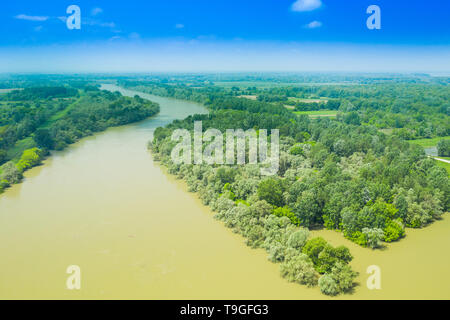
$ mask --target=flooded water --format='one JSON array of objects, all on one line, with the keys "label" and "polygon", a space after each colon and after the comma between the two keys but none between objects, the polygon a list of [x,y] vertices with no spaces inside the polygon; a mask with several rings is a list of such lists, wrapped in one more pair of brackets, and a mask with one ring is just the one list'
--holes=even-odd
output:
[{"label": "flooded water", "polygon": [[429,156],[433,156],[434,157],[438,156],[438,153],[436,145],[435,147],[424,148],[425,153]]},{"label": "flooded water", "polygon": [[[65,151],[56,153],[41,166],[28,171],[24,182],[9,189],[0,198],[0,299],[227,299],[309,299],[326,298],[318,290],[288,283],[279,276],[278,265],[268,262],[264,250],[253,250],[245,246],[241,237],[234,234],[214,219],[209,209],[202,205],[195,195],[188,193],[184,184],[167,175],[158,163],[154,163],[146,147],[155,128],[191,114],[207,112],[202,106],[193,103],[141,94],[140,95],[161,104],[161,114],[140,123],[113,129],[82,140]],[[358,247],[331,230],[317,232],[335,244],[346,243],[355,257],[354,268],[361,273],[359,280],[361,284],[353,295],[346,295],[339,298],[450,298],[450,257],[448,248],[450,244],[450,218],[446,218],[426,229],[409,231],[407,238],[383,251],[373,251]],[[365,287],[366,267],[373,264],[380,265],[382,272],[382,290],[370,291]],[[81,267],[81,290],[66,289],[67,269],[71,264]],[[106,84],[104,89],[117,90],[129,96],[137,93]]]}]

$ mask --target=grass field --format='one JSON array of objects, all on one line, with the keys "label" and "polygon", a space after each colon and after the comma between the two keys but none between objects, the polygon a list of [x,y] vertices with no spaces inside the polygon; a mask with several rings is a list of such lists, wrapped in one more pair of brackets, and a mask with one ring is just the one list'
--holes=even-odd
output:
[{"label": "grass field", "polygon": [[253,101],[257,100],[257,96],[255,95],[240,95],[242,96],[238,96],[238,98],[245,98],[251,100],[255,100]]},{"label": "grass field", "polygon": [[[450,164],[448,163],[447,163],[440,161],[436,160],[438,166],[442,167],[446,169],[450,177]],[[442,159],[450,160],[450,157],[438,157]]]},{"label": "grass field", "polygon": [[327,117],[335,118],[337,116],[338,112],[337,110],[321,110],[317,111],[300,111],[294,112],[295,114],[300,115],[308,115],[310,118]]},{"label": "grass field", "polygon": [[447,137],[441,137],[429,139],[423,139],[413,140],[409,140],[410,143],[416,144],[421,146],[425,148],[432,147],[436,146],[439,141],[444,139],[446,140],[450,139],[450,136],[445,136]]}]

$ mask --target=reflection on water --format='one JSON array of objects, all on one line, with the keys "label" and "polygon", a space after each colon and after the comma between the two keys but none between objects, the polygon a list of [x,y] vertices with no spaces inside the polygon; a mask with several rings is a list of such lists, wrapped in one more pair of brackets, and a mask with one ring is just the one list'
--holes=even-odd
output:
[{"label": "reflection on water", "polygon": [[[318,290],[288,283],[278,275],[278,266],[269,262],[263,250],[253,250],[245,246],[241,237],[234,234],[212,218],[212,214],[193,194],[187,193],[184,184],[167,175],[153,160],[145,148],[155,128],[194,113],[207,112],[201,105],[142,94],[161,105],[161,114],[138,124],[115,128],[83,140],[62,152],[57,152],[41,166],[28,171],[24,183],[13,187],[0,196],[0,298],[38,298],[87,299],[91,298],[162,299],[166,298],[215,299],[306,299],[325,298]],[[423,230],[410,231],[408,238],[381,252],[360,248],[348,242],[335,232],[323,231],[318,232],[334,243],[347,243],[355,257],[354,266],[361,274],[360,279],[361,285],[353,296],[343,298],[401,298],[406,297],[429,298],[450,298],[449,256],[448,252],[450,219],[446,218]],[[376,292],[365,289],[365,268],[371,264],[379,264],[383,271],[382,290]],[[80,291],[66,290],[66,268],[70,265],[81,266],[82,283]],[[118,90],[113,85],[106,85],[105,89]],[[125,94],[134,95],[132,91],[120,90]]]}]

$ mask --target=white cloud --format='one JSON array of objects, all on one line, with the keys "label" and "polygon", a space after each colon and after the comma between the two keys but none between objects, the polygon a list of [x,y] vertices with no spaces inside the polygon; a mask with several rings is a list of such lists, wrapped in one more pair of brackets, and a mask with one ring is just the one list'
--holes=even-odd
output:
[{"label": "white cloud", "polygon": [[315,10],[321,7],[322,5],[322,1],[320,0],[297,0],[292,6],[292,11],[300,12],[311,11]]},{"label": "white cloud", "polygon": [[44,22],[42,21],[46,21],[50,18],[47,16],[30,16],[25,14],[21,14],[14,17],[15,18],[21,20],[33,21]]},{"label": "white cloud", "polygon": [[310,29],[314,29],[319,28],[323,25],[322,22],[318,21],[313,21],[308,24],[304,26],[306,27],[304,28]]},{"label": "white cloud", "polygon": [[98,7],[94,8],[91,11],[91,15],[94,16],[95,16],[102,13],[103,11],[103,9]]},{"label": "white cloud", "polygon": [[35,32],[39,32],[43,30],[43,26],[38,26],[34,28],[34,30]]},{"label": "white cloud", "polygon": [[181,24],[179,23],[175,25],[175,28],[178,29],[183,29],[185,27],[184,24]]}]

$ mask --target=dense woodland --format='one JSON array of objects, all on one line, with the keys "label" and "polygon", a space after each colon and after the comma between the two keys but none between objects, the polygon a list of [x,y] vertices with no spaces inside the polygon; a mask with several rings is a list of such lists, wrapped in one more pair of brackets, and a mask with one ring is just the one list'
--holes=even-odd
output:
[{"label": "dense woodland", "polygon": [[[204,203],[217,212],[216,217],[245,238],[248,245],[255,248],[266,248],[271,261],[280,263],[281,275],[291,281],[312,286],[319,285],[323,293],[333,295],[351,291],[356,274],[350,268],[351,255],[346,247],[334,248],[321,238],[310,238],[308,229],[325,228],[338,230],[346,237],[359,245],[375,249],[393,241],[399,241],[407,233],[406,228],[421,228],[439,219],[450,207],[448,172],[425,155],[423,148],[404,140],[413,137],[423,137],[428,128],[430,137],[448,135],[448,87],[441,84],[418,84],[392,83],[374,87],[303,87],[295,89],[289,87],[266,89],[232,87],[228,89],[216,86],[191,87],[184,84],[152,81],[121,81],[122,86],[155,94],[204,103],[210,110],[210,115],[195,115],[156,130],[150,146],[156,158],[168,167],[170,172],[187,181],[190,191],[198,192]],[[171,133],[178,128],[193,129],[194,121],[203,122],[203,130],[214,128],[224,131],[228,129],[280,129],[281,143],[280,169],[277,176],[269,177],[261,176],[257,165],[234,166],[173,164],[170,155],[175,143],[171,139]],[[260,90],[266,95],[315,98],[326,97],[340,102],[340,113],[336,119],[328,118],[312,119],[306,115],[298,115],[282,104],[265,99],[247,99],[242,95],[257,95]],[[406,137],[401,130],[386,134],[379,129],[404,117],[406,125],[398,127],[413,133]],[[401,104],[395,96],[401,93]]]},{"label": "dense woodland", "polygon": [[8,93],[0,94],[0,192],[11,184],[18,183],[21,179],[24,171],[40,163],[50,150],[60,150],[84,137],[103,130],[109,127],[132,123],[146,118],[159,112],[159,105],[137,97],[132,98],[124,97],[119,93],[99,90],[97,86],[81,82],[76,85],[69,86],[65,85],[28,87],[22,90],[14,90]]},{"label": "dense woodland", "polygon": [[234,85],[230,87],[221,87],[207,84],[192,86],[153,79],[152,81],[124,81],[120,83],[156,94],[195,101],[202,103],[209,104],[211,99],[216,99],[220,96],[233,97],[250,96],[261,102],[267,102],[279,106],[292,106],[296,111],[333,110],[338,110],[342,116],[347,115],[347,121],[351,121],[355,124],[372,125],[379,129],[392,129],[395,134],[406,140],[425,138],[444,137],[450,135],[450,89],[447,81],[429,83],[391,82],[384,82],[372,84],[318,85],[262,87],[238,87]]}]

